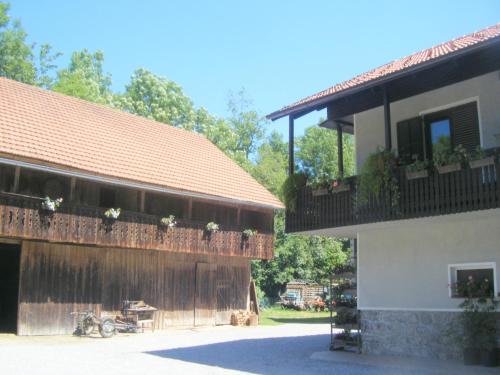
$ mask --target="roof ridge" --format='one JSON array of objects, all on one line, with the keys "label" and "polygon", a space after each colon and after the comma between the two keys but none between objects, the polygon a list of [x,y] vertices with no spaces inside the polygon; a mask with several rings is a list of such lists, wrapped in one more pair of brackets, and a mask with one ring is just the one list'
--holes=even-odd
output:
[{"label": "roof ridge", "polygon": [[[312,102],[317,99],[337,93],[371,81],[406,69],[413,66],[418,65],[428,60],[433,60],[439,57],[450,54],[477,44],[486,42],[492,39],[500,37],[500,22],[499,22],[488,27],[459,36],[447,41],[442,42],[421,50],[416,51],[399,58],[394,59],[388,62],[374,68],[355,75],[352,78],[343,80],[313,94],[309,95],[267,115],[266,118],[276,119],[284,116],[288,113],[282,115],[282,112],[290,111],[299,106]],[[472,37],[481,38],[481,35],[483,39],[462,47],[448,48],[445,53],[438,53],[437,56],[429,56],[426,60],[419,62],[407,63],[420,54],[427,55],[431,54],[437,49],[445,47],[449,44],[454,44],[458,41]],[[402,64],[402,68],[396,68],[389,72],[385,71],[390,67],[398,64]],[[375,77],[364,77],[372,75],[378,71],[383,72]],[[491,31],[497,35],[484,35]],[[362,81],[357,83],[354,81]]]}]

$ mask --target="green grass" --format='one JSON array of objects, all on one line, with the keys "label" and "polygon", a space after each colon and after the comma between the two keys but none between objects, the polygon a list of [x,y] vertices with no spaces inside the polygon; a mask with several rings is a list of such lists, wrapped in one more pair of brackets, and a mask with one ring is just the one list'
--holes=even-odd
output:
[{"label": "green grass", "polygon": [[283,309],[279,306],[261,310],[260,325],[267,326],[272,326],[290,323],[313,324],[318,324],[329,323],[330,319],[330,313],[327,311],[322,312],[308,311],[298,311],[290,309]]}]

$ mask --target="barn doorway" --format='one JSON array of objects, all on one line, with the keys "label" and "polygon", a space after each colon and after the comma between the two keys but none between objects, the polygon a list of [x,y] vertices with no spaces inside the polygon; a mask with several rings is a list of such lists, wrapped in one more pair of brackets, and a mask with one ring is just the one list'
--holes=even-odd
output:
[{"label": "barn doorway", "polygon": [[21,246],[17,244],[0,243],[0,333],[17,333],[18,298],[19,288],[20,256],[21,250]]}]

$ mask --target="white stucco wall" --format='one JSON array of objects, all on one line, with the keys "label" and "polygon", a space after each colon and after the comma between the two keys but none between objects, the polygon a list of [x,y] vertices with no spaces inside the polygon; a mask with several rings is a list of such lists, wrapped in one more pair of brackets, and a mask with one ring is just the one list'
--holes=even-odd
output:
[{"label": "white stucco wall", "polygon": [[385,228],[366,230],[358,232],[358,296],[360,309],[385,309],[448,310],[456,309],[461,300],[449,297],[448,264],[479,262],[496,262],[496,288],[500,293],[500,209],[455,215],[448,215],[439,217],[401,221],[394,225],[389,225]]},{"label": "white stucco wall", "polygon": [[[397,151],[397,137],[396,126],[397,122],[417,116],[429,111],[444,109],[443,107],[457,105],[474,100],[478,101],[480,129],[482,146],[487,148],[500,146],[500,139],[496,139],[495,134],[500,134],[500,71],[491,73],[425,93],[403,100],[391,103],[391,131],[393,148]],[[356,163],[358,171],[366,158],[370,153],[376,150],[377,146],[385,146],[383,106],[354,115],[356,150]]]}]

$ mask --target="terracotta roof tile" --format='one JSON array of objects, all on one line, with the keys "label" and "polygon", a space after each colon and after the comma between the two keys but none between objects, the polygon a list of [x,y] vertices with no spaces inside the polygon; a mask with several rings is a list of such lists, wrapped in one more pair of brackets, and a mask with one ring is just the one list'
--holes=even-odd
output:
[{"label": "terracotta roof tile", "polygon": [[123,179],[168,188],[204,194],[278,208],[283,204],[202,135],[176,128],[137,116],[75,98],[48,91],[0,77],[0,154],[31,160],[43,164],[53,165],[103,176]]},{"label": "terracotta roof tile", "polygon": [[297,108],[307,104],[311,104],[320,99],[368,83],[373,80],[379,79],[429,61],[472,46],[491,40],[500,36],[500,23],[484,29],[452,40],[432,47],[391,62],[336,85],[313,95],[309,96],[268,115],[268,118],[275,119],[282,117]]}]

